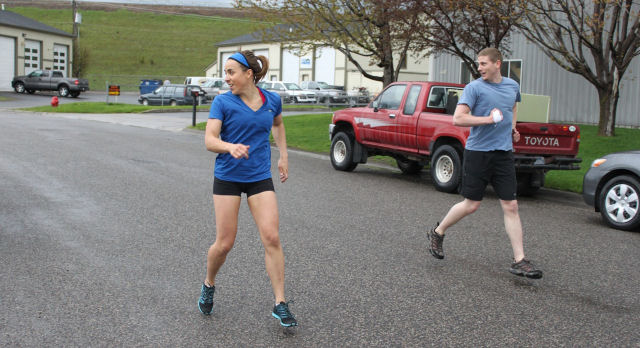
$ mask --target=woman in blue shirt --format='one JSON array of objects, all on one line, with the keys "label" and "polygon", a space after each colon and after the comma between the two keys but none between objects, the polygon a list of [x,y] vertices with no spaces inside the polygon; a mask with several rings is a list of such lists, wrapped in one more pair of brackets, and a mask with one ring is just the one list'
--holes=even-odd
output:
[{"label": "woman in blue shirt", "polygon": [[218,153],[215,163],[213,197],[216,222],[216,241],[209,249],[207,257],[207,275],[202,287],[198,307],[203,314],[210,314],[212,310],[216,275],[234,244],[237,231],[239,209],[243,191],[247,196],[248,204],[258,228],[265,251],[265,263],[275,296],[275,305],[271,314],[279,320],[282,326],[296,326],[297,322],[289,310],[284,295],[284,256],[279,237],[279,220],[277,202],[271,175],[271,152],[269,137],[271,132],[280,153],[278,164],[280,182],[284,183],[288,177],[288,158],[284,126],[281,113],[282,107],[279,95],[260,89],[256,85],[267,73],[269,63],[266,57],[254,55],[252,51],[236,52],[226,60],[224,68],[225,79],[231,90],[216,97],[212,104],[206,128],[205,143],[207,150]]}]

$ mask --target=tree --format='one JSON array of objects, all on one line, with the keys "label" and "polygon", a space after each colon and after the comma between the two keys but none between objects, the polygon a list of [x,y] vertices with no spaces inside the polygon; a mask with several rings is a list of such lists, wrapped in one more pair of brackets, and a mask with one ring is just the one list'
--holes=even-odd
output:
[{"label": "tree", "polygon": [[529,40],[533,42],[553,61],[566,70],[582,76],[597,89],[600,107],[598,135],[614,136],[617,104],[619,96],[620,83],[633,58],[640,54],[640,4],[631,0],[522,0],[522,7],[526,10],[524,20],[517,26]]},{"label": "tree", "polygon": [[[280,41],[309,50],[321,46],[330,46],[344,54],[350,62],[354,64],[363,76],[369,79],[382,82],[384,86],[397,80],[402,61],[406,59],[412,38],[412,29],[397,18],[407,13],[400,0],[237,0],[236,7],[249,10],[263,19],[286,24],[273,27],[262,31],[264,40]],[[383,69],[383,76],[378,76],[367,72],[366,67],[358,60],[358,56],[368,57],[370,66],[375,65]]]},{"label": "tree", "polygon": [[514,24],[522,14],[517,5],[518,0],[495,0],[491,1],[469,0],[411,0],[406,3],[411,12],[417,13],[420,20],[413,24],[414,19],[410,19],[404,24],[412,25],[418,36],[413,42],[412,49],[421,52],[426,56],[445,52],[459,57],[465,64],[475,79],[480,77],[477,69],[476,54],[481,50],[488,47],[499,48],[505,56],[510,53],[510,36],[514,28]]}]

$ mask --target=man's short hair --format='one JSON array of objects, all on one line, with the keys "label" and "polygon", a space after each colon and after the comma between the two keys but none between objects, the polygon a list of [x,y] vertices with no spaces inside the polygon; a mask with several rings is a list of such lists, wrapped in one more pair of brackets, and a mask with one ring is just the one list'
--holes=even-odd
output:
[{"label": "man's short hair", "polygon": [[498,49],[491,47],[481,50],[478,54],[478,56],[486,56],[494,63],[498,61],[498,60],[502,62],[503,60],[502,55]]}]

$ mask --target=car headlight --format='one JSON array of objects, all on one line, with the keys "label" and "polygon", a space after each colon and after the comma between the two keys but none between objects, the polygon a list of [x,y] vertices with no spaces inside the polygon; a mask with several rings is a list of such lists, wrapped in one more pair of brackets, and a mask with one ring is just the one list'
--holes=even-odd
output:
[{"label": "car headlight", "polygon": [[594,160],[591,165],[591,167],[598,167],[607,161],[605,160],[607,159],[601,158]]}]

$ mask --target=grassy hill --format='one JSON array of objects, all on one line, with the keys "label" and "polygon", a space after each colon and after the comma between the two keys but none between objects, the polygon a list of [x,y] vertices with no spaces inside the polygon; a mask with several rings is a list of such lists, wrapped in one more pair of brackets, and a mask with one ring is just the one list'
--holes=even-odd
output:
[{"label": "grassy hill", "polygon": [[[213,17],[193,14],[181,15],[134,11],[127,9],[120,9],[112,11],[80,9],[83,23],[79,25],[79,47],[89,51],[89,64],[83,77],[90,79],[91,90],[105,89],[106,82],[120,84],[123,90],[137,90],[140,79],[149,78],[167,79],[177,83],[182,82],[185,76],[203,76],[205,68],[216,59],[217,51],[215,43],[252,32],[261,28],[264,24],[250,19]],[[6,9],[34,19],[70,33],[72,32],[72,9],[47,9],[31,7],[8,7]]]}]

